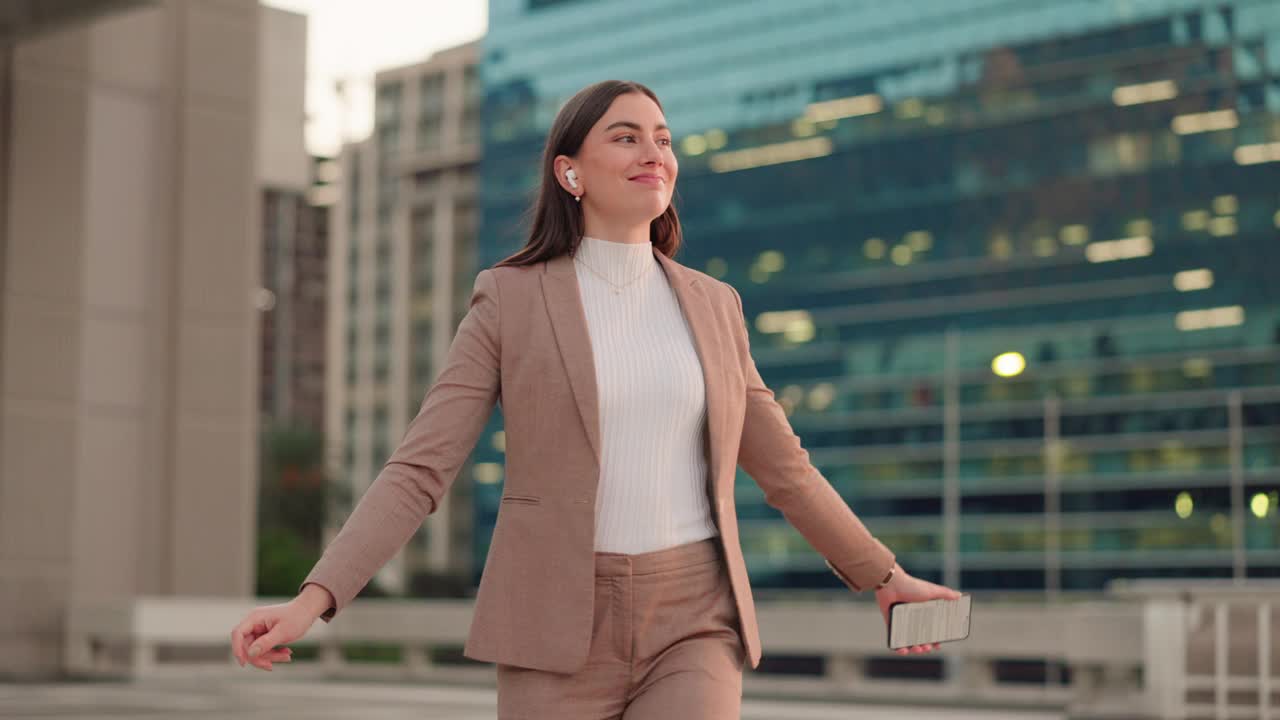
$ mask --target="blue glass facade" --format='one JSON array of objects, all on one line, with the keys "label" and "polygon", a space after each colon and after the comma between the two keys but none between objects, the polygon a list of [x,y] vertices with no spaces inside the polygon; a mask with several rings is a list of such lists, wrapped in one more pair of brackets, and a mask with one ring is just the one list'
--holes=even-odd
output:
[{"label": "blue glass facade", "polygon": [[[482,70],[485,89],[480,264],[487,267],[523,244],[519,218],[536,188],[539,152],[555,111],[578,89],[603,78],[635,79],[656,90],[676,135],[680,165],[676,194],[687,243],[677,260],[727,281],[743,294],[755,360],[817,466],[909,571],[974,589],[1093,591],[1119,576],[1280,575],[1280,89],[1280,2],[950,0],[891,5],[856,2],[728,3],[492,2]],[[737,503],[752,582],[761,587],[843,587],[741,472]],[[476,575],[484,559],[501,485],[477,487]],[[501,465],[500,443],[481,441],[476,461]]]}]

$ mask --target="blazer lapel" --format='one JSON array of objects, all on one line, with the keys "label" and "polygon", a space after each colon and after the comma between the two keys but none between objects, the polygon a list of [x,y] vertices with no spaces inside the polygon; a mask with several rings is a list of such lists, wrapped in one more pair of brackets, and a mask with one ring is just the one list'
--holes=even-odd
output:
[{"label": "blazer lapel", "polygon": [[725,366],[724,349],[715,322],[716,315],[710,298],[700,276],[655,249],[655,254],[667,275],[669,283],[674,291],[691,332],[703,371],[707,421],[707,459],[713,500],[720,497],[716,479],[721,478],[719,449],[723,446],[724,420]]},{"label": "blazer lapel", "polygon": [[597,387],[594,359],[585,313],[572,257],[566,253],[546,261],[546,267],[541,279],[544,299],[560,353],[592,451],[598,465],[601,458]]},{"label": "blazer lapel", "polygon": [[[592,451],[598,464],[601,459],[600,424],[594,358],[582,299],[572,258],[565,254],[547,261],[541,279],[544,298],[559,350]],[[718,478],[720,474],[719,448],[723,446],[724,373],[725,361],[711,301],[697,275],[686,271],[684,267],[655,249],[654,254],[666,275],[690,329],[703,372],[707,410],[707,456],[711,478]]]}]

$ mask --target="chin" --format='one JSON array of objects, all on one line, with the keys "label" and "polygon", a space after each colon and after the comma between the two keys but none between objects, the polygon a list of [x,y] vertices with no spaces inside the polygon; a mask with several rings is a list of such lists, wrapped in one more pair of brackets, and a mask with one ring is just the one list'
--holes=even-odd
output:
[{"label": "chin", "polygon": [[669,205],[665,205],[660,208],[653,204],[647,204],[640,207],[631,207],[625,214],[635,219],[634,221],[638,223],[642,222],[646,223],[650,222],[663,214]]},{"label": "chin", "polygon": [[647,206],[646,211],[651,219],[655,219],[663,214],[671,204],[669,200],[662,203],[652,203]]}]

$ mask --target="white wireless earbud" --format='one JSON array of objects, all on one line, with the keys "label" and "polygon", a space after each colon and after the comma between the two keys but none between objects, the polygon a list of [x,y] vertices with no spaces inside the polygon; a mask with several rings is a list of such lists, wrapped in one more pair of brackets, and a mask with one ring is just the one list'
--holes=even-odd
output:
[{"label": "white wireless earbud", "polygon": [[576,180],[576,174],[575,170],[571,168],[567,171],[565,175],[566,179],[572,187],[577,188],[578,184]]}]

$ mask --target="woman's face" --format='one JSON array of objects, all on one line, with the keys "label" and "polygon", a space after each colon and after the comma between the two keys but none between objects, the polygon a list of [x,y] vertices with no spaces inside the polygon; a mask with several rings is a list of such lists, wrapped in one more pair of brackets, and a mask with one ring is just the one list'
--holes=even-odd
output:
[{"label": "woman's face", "polygon": [[[559,156],[556,163],[558,181],[565,190],[580,197],[585,210],[613,220],[648,222],[662,214],[670,206],[678,169],[672,145],[672,134],[658,105],[643,93],[626,93],[615,98],[610,107],[591,129],[575,157]],[[564,173],[571,166],[575,169],[578,188],[566,183]]]}]

